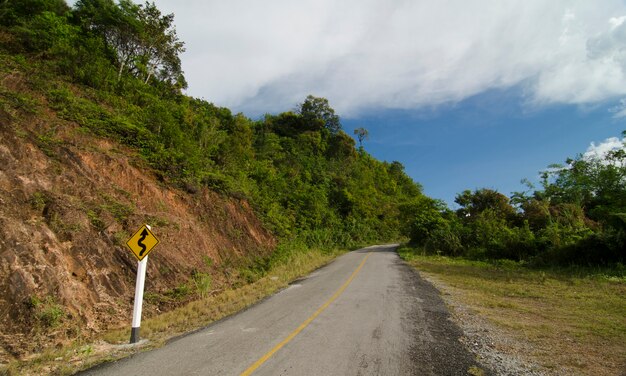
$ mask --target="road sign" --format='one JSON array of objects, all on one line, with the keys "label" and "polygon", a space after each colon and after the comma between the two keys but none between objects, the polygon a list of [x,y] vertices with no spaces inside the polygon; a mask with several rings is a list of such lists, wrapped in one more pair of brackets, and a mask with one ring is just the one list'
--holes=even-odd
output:
[{"label": "road sign", "polygon": [[147,225],[143,225],[126,243],[127,245],[139,261],[143,260],[154,248],[159,242],[159,241],[150,230]]}]

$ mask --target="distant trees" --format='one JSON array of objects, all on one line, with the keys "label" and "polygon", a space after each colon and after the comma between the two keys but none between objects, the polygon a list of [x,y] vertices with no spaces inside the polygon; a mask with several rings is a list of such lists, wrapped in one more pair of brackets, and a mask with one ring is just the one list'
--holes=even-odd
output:
[{"label": "distant trees", "polygon": [[622,149],[610,151],[602,158],[594,157],[580,157],[573,159],[568,159],[565,166],[555,166],[543,173],[544,198],[554,203],[574,203],[585,208],[592,219],[602,220],[612,212],[626,212],[626,150]]},{"label": "distant trees", "polygon": [[358,128],[356,128],[353,132],[357,137],[358,143],[359,141],[359,146],[362,147],[362,143],[364,139],[365,140],[369,139],[369,133],[366,128],[360,127]]},{"label": "distant trees", "polygon": [[454,216],[447,208],[437,208],[423,201],[417,206],[403,206],[403,214],[409,225],[404,231],[416,245],[423,247],[424,251],[478,258],[506,258],[540,263],[577,264],[605,264],[626,261],[626,147],[614,150],[601,157],[588,157],[580,156],[567,160],[565,165],[553,165],[542,173],[542,189],[538,190],[529,184],[533,192],[514,193],[511,199],[500,193],[490,189],[467,190],[457,195],[455,201],[459,206]]},{"label": "distant trees", "polygon": [[[308,96],[295,112],[287,112],[276,115],[268,115],[255,126],[256,139],[253,143],[257,151],[257,158],[264,158],[252,175],[259,185],[257,202],[274,202],[266,213],[269,222],[280,231],[297,228],[315,234],[310,240],[331,235],[339,241],[365,241],[376,238],[395,238],[399,233],[398,207],[400,203],[421,195],[421,190],[403,170],[403,166],[397,162],[390,164],[377,161],[363,150],[357,152],[354,139],[341,130],[340,120],[326,98]],[[261,187],[260,182],[270,183],[270,188]],[[281,206],[276,206],[277,199]]]},{"label": "distant trees", "polygon": [[494,190],[484,188],[478,189],[473,192],[466,190],[456,196],[455,201],[460,207],[456,213],[462,218],[472,219],[477,217],[481,214],[488,210],[493,212],[493,214],[499,218],[510,221],[515,215],[516,211],[510,204],[508,197]]},{"label": "distant trees", "polygon": [[404,203],[400,207],[400,214],[404,227],[404,231],[410,238],[412,243],[423,247],[426,251],[434,253],[443,253],[449,255],[458,255],[462,252],[462,248],[460,236],[455,230],[456,221],[451,220],[451,212],[448,210],[443,202],[424,196],[418,196],[413,199]]}]

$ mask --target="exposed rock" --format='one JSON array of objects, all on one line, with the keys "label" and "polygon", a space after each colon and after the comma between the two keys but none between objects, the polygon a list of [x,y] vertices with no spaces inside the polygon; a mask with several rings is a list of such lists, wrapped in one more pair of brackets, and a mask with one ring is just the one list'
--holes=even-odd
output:
[{"label": "exposed rock", "polygon": [[[146,293],[162,294],[188,282],[193,272],[212,273],[215,288],[228,283],[221,262],[226,259],[231,263],[266,254],[274,247],[274,240],[245,201],[226,198],[206,189],[191,194],[160,182],[131,150],[80,131],[77,126],[59,119],[52,113],[15,117],[0,109],[0,334],[0,363],[6,362],[8,357],[21,357],[77,336],[88,337],[94,333],[129,322],[131,316],[137,260],[123,244],[142,223],[150,223],[161,243],[149,257]],[[166,302],[145,301],[144,315],[149,316],[183,303],[179,300]],[[19,88],[19,78],[6,76],[0,81]],[[53,141],[41,146],[37,136],[46,133]]]}]

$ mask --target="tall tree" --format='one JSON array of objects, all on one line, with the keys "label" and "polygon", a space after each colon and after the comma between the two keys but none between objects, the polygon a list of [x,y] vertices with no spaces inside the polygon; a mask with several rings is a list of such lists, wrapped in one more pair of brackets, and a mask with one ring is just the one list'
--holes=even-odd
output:
[{"label": "tall tree", "polygon": [[145,5],[139,7],[138,16],[140,22],[142,26],[140,36],[140,55],[138,60],[141,64],[140,67],[144,69],[145,81],[147,84],[151,77],[156,75],[161,81],[165,81],[171,84],[179,83],[181,71],[181,62],[179,56],[180,53],[184,52],[184,43],[179,40],[173,23],[174,19],[174,14],[162,15],[154,3],[145,2]]},{"label": "tall tree", "polygon": [[325,98],[316,97],[310,94],[300,106],[299,113],[306,121],[313,122],[321,122],[324,128],[328,129],[333,134],[337,133],[342,129],[340,122],[339,116],[335,114],[334,109],[329,104],[328,100]]},{"label": "tall tree", "polygon": [[118,80],[120,79],[124,71],[128,69],[138,55],[140,42],[139,37],[140,31],[140,27],[137,16],[140,7],[129,0],[121,0],[118,6],[113,0],[79,0],[75,6],[75,14],[83,27],[87,30],[102,37],[106,45],[115,56],[115,62],[118,67]]},{"label": "tall tree", "polygon": [[184,43],[178,39],[173,23],[174,19],[174,14],[163,15],[154,4],[147,2],[143,5],[138,5],[129,0],[120,0],[118,4],[111,0],[79,0],[75,6],[75,14],[84,28],[89,31],[101,36],[108,47],[114,55],[118,70],[118,81],[124,72],[128,72],[147,83],[152,77],[156,77],[163,82],[185,88],[186,84],[183,76],[179,54],[184,52]]},{"label": "tall tree", "polygon": [[359,143],[359,146],[362,147],[362,143],[364,139],[365,140],[369,139],[369,133],[365,128],[361,127],[357,128],[356,128],[353,133],[356,135]]}]

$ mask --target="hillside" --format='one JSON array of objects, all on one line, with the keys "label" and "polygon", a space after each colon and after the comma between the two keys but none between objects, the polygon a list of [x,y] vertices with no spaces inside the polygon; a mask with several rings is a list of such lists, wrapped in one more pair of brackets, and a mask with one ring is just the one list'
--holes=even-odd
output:
[{"label": "hillside", "polygon": [[[241,261],[269,254],[276,240],[262,225],[245,200],[224,197],[204,188],[193,195],[160,182],[135,152],[114,142],[85,133],[76,124],[60,119],[41,102],[42,110],[33,115],[5,106],[0,112],[0,203],[0,304],[3,359],[39,349],[47,343],[73,339],[79,334],[86,336],[128,320],[132,306],[135,279],[136,261],[123,244],[133,230],[145,221],[152,225],[161,242],[150,258],[146,291],[173,299],[146,299],[145,314],[152,315],[188,300],[193,295],[176,297],[175,288],[188,284],[194,273],[210,273],[216,290],[237,281],[235,266]],[[0,76],[3,88],[17,96],[28,90],[19,72]]]},{"label": "hillside", "polygon": [[[1,344],[0,361],[27,356],[51,346],[89,338],[109,328],[127,324],[132,307],[136,262],[124,243],[141,223],[149,223],[161,242],[149,261],[144,316],[153,316],[210,293],[252,282],[264,273],[282,254],[274,251],[280,243],[327,249],[398,239],[401,235],[399,204],[421,195],[421,188],[404,173],[402,164],[377,161],[342,130],[341,122],[326,99],[308,96],[296,111],[273,115],[254,120],[181,93],[186,84],[177,58],[183,47],[174,34],[171,15],[162,16],[153,5],[137,6],[129,2],[83,1],[72,10],[62,1],[25,1],[0,4],[0,203],[0,282]],[[120,54],[123,40],[135,47],[151,40],[144,30],[128,31],[127,25],[156,25],[161,25],[158,31],[167,41],[166,56],[138,55],[128,59]],[[118,24],[101,24],[108,14],[116,17]]]}]

